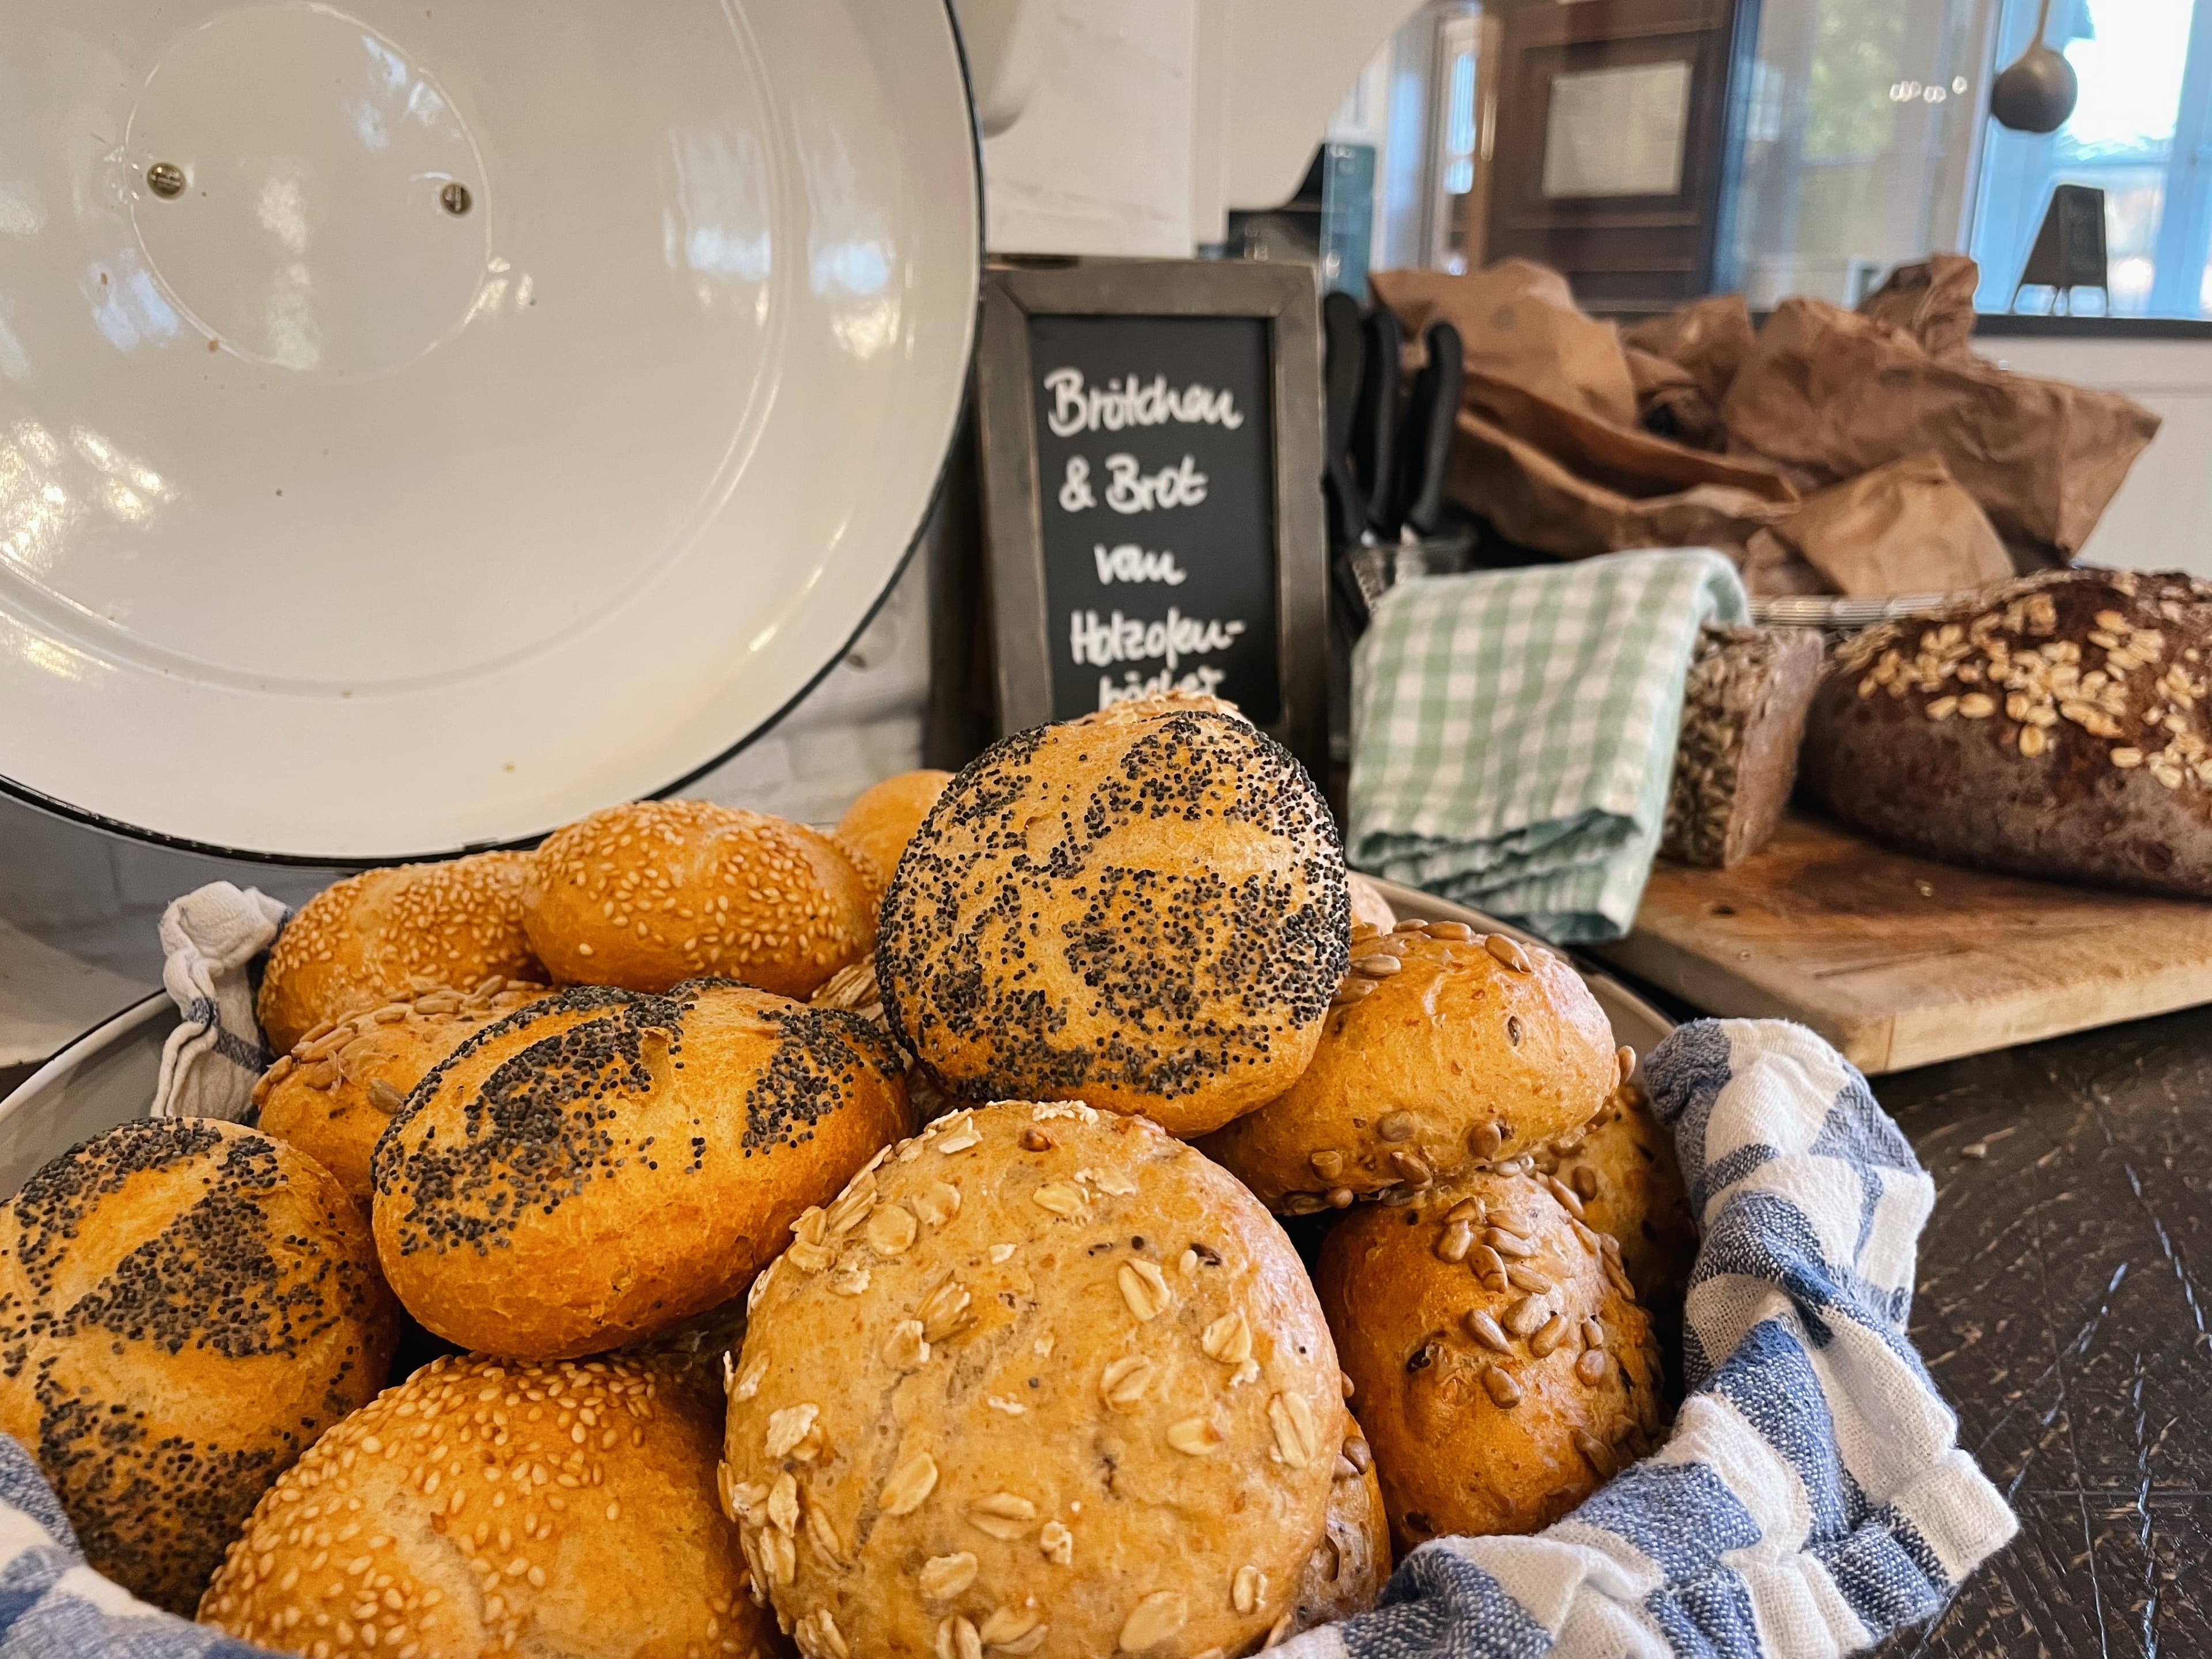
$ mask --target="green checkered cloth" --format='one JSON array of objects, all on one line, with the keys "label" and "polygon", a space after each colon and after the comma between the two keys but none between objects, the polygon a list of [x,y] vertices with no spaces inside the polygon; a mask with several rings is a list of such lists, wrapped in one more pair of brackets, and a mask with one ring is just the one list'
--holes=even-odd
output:
[{"label": "green checkered cloth", "polygon": [[1747,598],[1734,564],[1714,550],[1683,550],[1613,555],[1558,566],[1404,581],[1384,596],[1355,653],[1348,856],[1357,868],[1506,917],[1562,943],[1619,937],[1629,929],[1659,845],[1688,667],[1701,624],[1747,621]]}]

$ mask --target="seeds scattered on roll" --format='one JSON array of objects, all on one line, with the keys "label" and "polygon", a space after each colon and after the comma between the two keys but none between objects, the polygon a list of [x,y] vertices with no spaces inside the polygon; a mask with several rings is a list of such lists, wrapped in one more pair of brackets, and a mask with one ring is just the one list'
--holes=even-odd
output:
[{"label": "seeds scattered on roll", "polygon": [[370,1157],[376,1141],[421,1077],[474,1031],[535,998],[549,988],[492,975],[465,992],[447,988],[404,994],[374,1010],[311,1029],[289,1054],[279,1058],[256,1084],[252,1097],[260,1129],[308,1154],[335,1176],[366,1215],[371,1200]]},{"label": "seeds scattered on roll", "polygon": [[588,1354],[661,1333],[737,1295],[787,1239],[789,1224],[908,1127],[901,1058],[880,1031],[854,1013],[807,1007],[728,981],[683,984],[665,996],[580,986],[528,1005],[472,1036],[423,1079],[377,1146],[373,1164],[376,1244],[392,1290],[422,1325],[464,1347],[535,1359]]},{"label": "seeds scattered on roll", "polygon": [[647,801],[605,809],[555,833],[532,855],[522,910],[531,943],[556,979],[659,993],[691,978],[726,976],[788,997],[804,999],[842,967],[865,955],[875,940],[875,902],[864,877],[830,840],[808,827],[761,814],[700,801]]},{"label": "seeds scattered on roll", "polygon": [[950,784],[909,847],[885,897],[877,969],[895,1034],[956,1093],[966,1097],[1077,1098],[1106,1109],[1146,1114],[1178,1134],[1203,1133],[1279,1094],[1306,1066],[1346,962],[1349,903],[1341,850],[1324,800],[1296,759],[1238,716],[1206,708],[1127,703],[1086,720],[1038,728],[1001,739]]},{"label": "seeds scattered on roll", "polygon": [[1608,1021],[1575,969],[1558,956],[1497,934],[1478,937],[1465,924],[1406,922],[1387,935],[1356,929],[1351,962],[1310,1066],[1278,1098],[1206,1139],[1203,1148],[1279,1211],[1306,1214],[1362,1198],[1408,1196],[1545,1146],[1592,1118],[1614,1085],[1619,1065]]},{"label": "seeds scattered on roll", "polygon": [[522,894],[531,854],[501,852],[449,860],[371,870],[340,881],[308,901],[287,923],[272,949],[258,1000],[258,1018],[274,1053],[287,1053],[317,1026],[389,1003],[410,993],[475,986],[490,975],[527,981],[544,978],[523,927]]},{"label": "seeds scattered on roll", "polygon": [[366,1222],[336,1181],[307,1157],[251,1128],[204,1119],[131,1121],[46,1164],[0,1213],[0,1426],[29,1449],[56,1493],[93,1568],[146,1601],[188,1616],[228,1541],[265,1490],[326,1426],[368,1398],[383,1382],[396,1338],[396,1315],[376,1267]]},{"label": "seeds scattered on roll", "polygon": [[799,1242],[757,1282],[743,1351],[732,1373],[723,1491],[755,1577],[809,1655],[1246,1651],[1291,1616],[1302,1575],[1322,1540],[1346,1423],[1334,1354],[1310,1283],[1279,1227],[1226,1174],[1147,1121],[1072,1104],[1001,1103],[948,1116],[890,1154],[797,1228]]},{"label": "seeds scattered on roll", "polygon": [[864,791],[837,825],[835,840],[853,856],[878,901],[910,840],[951,778],[951,773],[927,769],[897,775]]},{"label": "seeds scattered on roll", "polygon": [[714,1474],[721,1421],[711,1396],[696,1397],[658,1364],[623,1355],[586,1364],[528,1364],[473,1356],[437,1359],[330,1430],[262,1500],[199,1605],[201,1622],[277,1650],[308,1654],[419,1656],[672,1654],[764,1656],[778,1650],[774,1632],[748,1600],[732,1529],[716,1509]]},{"label": "seeds scattered on roll", "polygon": [[[1660,1369],[1650,1327],[1607,1238],[1574,1219],[1540,1182],[1516,1175],[1477,1173],[1458,1189],[1404,1208],[1361,1206],[1332,1228],[1322,1243],[1314,1280],[1354,1390],[1352,1407],[1377,1468],[1395,1542],[1401,1553],[1437,1535],[1532,1533],[1558,1519],[1650,1446],[1661,1428]],[[1443,1243],[1458,1228],[1473,1228],[1485,1244],[1455,1262]]]}]

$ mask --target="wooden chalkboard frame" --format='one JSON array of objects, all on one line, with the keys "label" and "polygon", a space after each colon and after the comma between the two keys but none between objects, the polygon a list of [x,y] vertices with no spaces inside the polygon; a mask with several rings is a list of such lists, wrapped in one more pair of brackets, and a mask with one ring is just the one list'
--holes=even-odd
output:
[{"label": "wooden chalkboard frame", "polygon": [[1327,775],[1327,555],[1322,488],[1322,418],[1317,287],[1310,266],[1237,261],[1104,261],[1054,267],[993,266],[986,270],[975,374],[983,534],[1000,735],[1025,729],[1052,719],[1052,664],[1029,320],[1032,316],[1227,317],[1257,319],[1267,325],[1273,453],[1279,716],[1267,728],[1320,778]]}]

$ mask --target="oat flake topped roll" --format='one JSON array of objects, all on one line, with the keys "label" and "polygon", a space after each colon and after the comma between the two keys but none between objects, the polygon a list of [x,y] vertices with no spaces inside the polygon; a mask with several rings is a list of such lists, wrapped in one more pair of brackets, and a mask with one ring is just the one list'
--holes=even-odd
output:
[{"label": "oat flake topped roll", "polygon": [[1307,1274],[1275,1223],[1228,1175],[1146,1121],[1077,1105],[1004,1103],[944,1118],[858,1176],[832,1204],[800,1218],[793,1246],[757,1283],[745,1340],[731,1376],[722,1492],[754,1574],[805,1655],[1186,1655],[1243,1652],[1292,1620],[1302,1576],[1325,1530],[1347,1425],[1334,1352]]}]

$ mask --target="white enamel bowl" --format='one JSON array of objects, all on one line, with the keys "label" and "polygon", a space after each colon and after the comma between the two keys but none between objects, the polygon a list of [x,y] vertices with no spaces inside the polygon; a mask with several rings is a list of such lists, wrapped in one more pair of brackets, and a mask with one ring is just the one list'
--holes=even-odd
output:
[{"label": "white enamel bowl", "polygon": [[940,0],[550,0],[526,9],[447,0],[244,4],[203,0],[106,0],[0,7],[0,783],[83,817],[208,848],[318,861],[384,860],[532,836],[608,802],[670,789],[757,733],[836,659],[893,580],[925,517],[956,422],[969,356],[981,254],[975,145],[956,31]]},{"label": "white enamel bowl", "polygon": [[[55,1057],[0,1103],[0,1200],[10,1195],[46,1161],[118,1123],[145,1114],[153,1096],[164,1038],[178,1022],[174,1006],[166,994],[155,994],[123,1012]],[[1612,1024],[1616,1042],[1647,1054],[1673,1027],[1664,1015],[1627,988],[1603,974],[1585,971],[1585,980]],[[1533,943],[1532,937],[1476,912],[1395,884],[1377,883],[1400,918],[1463,921],[1486,933],[1503,932]]]}]

